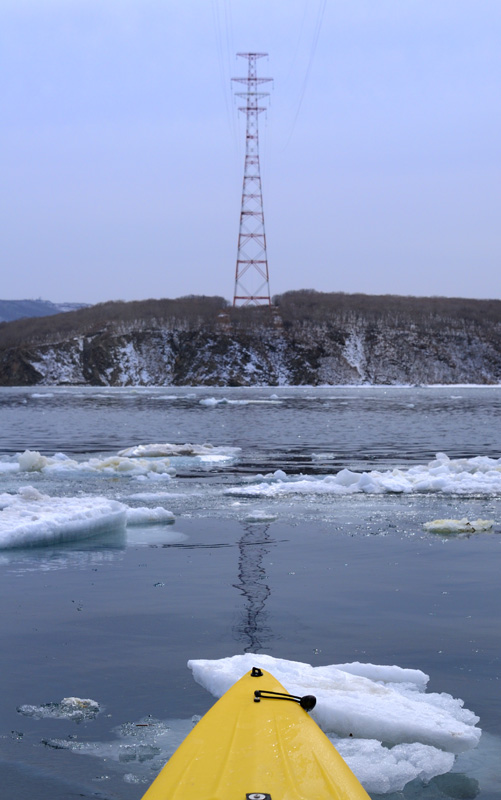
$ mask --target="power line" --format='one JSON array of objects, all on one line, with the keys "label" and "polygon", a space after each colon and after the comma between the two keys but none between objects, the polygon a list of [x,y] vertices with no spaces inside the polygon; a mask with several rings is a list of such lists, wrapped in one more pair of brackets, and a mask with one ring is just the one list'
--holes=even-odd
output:
[{"label": "power line", "polygon": [[[318,44],[327,2],[327,0],[320,0],[315,23],[312,41],[310,48],[307,65],[300,91],[299,98],[289,134],[282,150],[286,148],[290,142],[300,113],[311,71]],[[304,20],[305,14],[302,19]]]},{"label": "power line", "polygon": [[[221,11],[219,0],[212,0],[212,9],[218,64],[220,77],[226,112],[227,122],[232,135],[235,151],[237,150],[237,135],[234,116],[232,109],[232,99],[231,92],[229,88],[230,74],[230,47],[232,44],[232,24],[231,7],[228,0],[224,0],[224,6]],[[221,19],[224,18],[224,26]]]}]

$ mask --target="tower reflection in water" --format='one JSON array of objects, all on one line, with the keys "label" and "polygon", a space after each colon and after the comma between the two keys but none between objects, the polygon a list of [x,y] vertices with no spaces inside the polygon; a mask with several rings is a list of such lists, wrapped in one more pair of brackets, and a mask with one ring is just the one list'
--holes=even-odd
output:
[{"label": "tower reflection in water", "polygon": [[271,593],[267,580],[266,570],[263,562],[275,543],[268,532],[270,524],[256,523],[247,523],[244,527],[244,533],[238,542],[239,554],[238,582],[234,585],[244,597],[244,609],[239,622],[235,626],[235,635],[243,645],[243,652],[256,653],[264,649],[274,636],[267,622],[266,602]]}]

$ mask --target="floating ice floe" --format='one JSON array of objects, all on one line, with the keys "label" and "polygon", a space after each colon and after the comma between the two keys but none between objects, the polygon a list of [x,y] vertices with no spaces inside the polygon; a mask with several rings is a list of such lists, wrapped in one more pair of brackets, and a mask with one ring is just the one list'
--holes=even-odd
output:
[{"label": "floating ice floe", "polygon": [[277,519],[277,515],[272,513],[265,510],[255,509],[250,511],[246,514],[244,518],[244,522],[249,523],[263,523],[272,522]]},{"label": "floating ice floe", "polygon": [[149,507],[131,508],[117,501],[98,496],[80,497],[53,497],[40,493],[36,488],[28,486],[20,488],[17,494],[0,494],[0,548],[28,547],[88,539],[105,533],[124,532],[126,526],[139,526],[172,524],[175,520],[174,515],[163,507],[147,508]]},{"label": "floating ice floe", "polygon": [[144,444],[135,446],[119,451],[118,455],[132,458],[143,457],[150,458],[155,457],[178,456],[187,456],[191,457],[196,456],[236,456],[241,450],[241,448],[235,447],[215,446],[209,443],[201,444],[195,444],[187,443],[180,445],[168,443],[160,444]]},{"label": "floating ice floe", "polygon": [[[419,670],[356,663],[314,668],[310,665],[253,654],[212,661],[189,661],[196,680],[218,697],[254,665],[264,667],[273,673],[291,693],[303,694],[313,692],[317,697],[317,706],[313,713],[344,758],[369,792],[381,794],[400,791],[410,781],[419,779],[426,783],[435,776],[444,774],[453,767],[456,750],[475,747],[481,732],[475,725],[477,718],[449,695],[425,694],[428,676]],[[167,760],[190,731],[198,718],[158,720],[150,716],[135,722],[125,723],[115,730],[116,737],[113,741],[97,742],[79,741],[72,738],[43,740],[46,745],[125,764],[130,771],[123,775],[125,781],[150,783]],[[418,740],[424,737],[439,738],[454,746],[448,750]],[[379,723],[378,736],[366,737],[367,732]],[[398,743],[386,738],[390,730],[394,739],[407,738]],[[339,714],[343,731],[336,731]],[[459,757],[458,768],[462,760],[470,754],[465,752]],[[363,730],[360,736],[353,732],[358,727]],[[318,719],[320,706],[322,719]]]},{"label": "floating ice floe", "polygon": [[435,776],[449,771],[453,766],[455,755],[477,746],[482,731],[476,726],[479,718],[463,707],[463,701],[447,694],[425,693],[428,677],[421,671],[397,667],[355,663],[315,667],[305,663],[283,660],[260,654],[245,654],[217,660],[192,660],[188,662],[195,680],[218,698],[237,680],[254,666],[259,666],[271,672],[284,686],[288,692],[299,695],[314,694],[317,698],[317,704],[311,715],[328,735],[369,792],[400,791],[406,783],[416,778],[428,781]]},{"label": "floating ice floe", "polygon": [[171,466],[169,459],[164,457],[136,458],[117,456],[96,457],[80,461],[73,459],[62,453],[57,453],[52,456],[45,456],[37,451],[27,450],[17,455],[15,461],[6,461],[0,462],[0,472],[38,472],[43,474],[62,477],[77,474],[88,475],[123,476],[144,479],[148,478],[169,480],[176,470]]},{"label": "floating ice floe", "polygon": [[232,399],[211,397],[209,398],[204,398],[199,401],[199,404],[208,407],[215,407],[219,405],[275,405],[282,404],[281,400],[277,398],[261,399],[238,399],[240,400]]},{"label": "floating ice floe", "polygon": [[30,705],[22,705],[17,708],[18,712],[26,716],[30,716],[36,718],[48,718],[67,719],[78,721],[93,719],[102,709],[98,703],[91,699],[84,699],[76,697],[63,698],[60,702],[53,702],[44,704],[40,706]]},{"label": "floating ice floe", "polygon": [[126,495],[126,499],[135,500],[139,500],[148,502],[152,501],[155,502],[170,501],[174,497],[182,497],[185,495],[181,493],[169,492],[165,492],[162,491],[158,492],[139,492]]},{"label": "floating ice floe", "polygon": [[155,400],[162,401],[182,401],[196,399],[196,393],[190,393],[182,395],[183,394],[176,395],[172,394],[168,395],[161,395],[155,396]]},{"label": "floating ice floe", "polygon": [[116,501],[97,496],[65,498],[48,496],[40,493],[37,489],[28,486],[20,489],[17,494],[0,494],[0,548],[25,547],[58,543],[87,538],[125,529],[127,512],[127,507]]},{"label": "floating ice floe", "polygon": [[337,739],[330,737],[333,744],[367,791],[382,794],[399,791],[410,781],[417,779],[427,783],[436,776],[450,771],[454,762],[454,754],[446,753],[433,747],[417,743],[396,745],[391,748],[386,747],[376,740]]},{"label": "floating ice floe", "polygon": [[136,722],[125,723],[115,730],[116,738],[111,741],[101,742],[79,741],[72,738],[65,739],[55,738],[44,740],[44,744],[55,749],[68,749],[76,753],[127,764],[127,768],[136,770],[123,775],[124,781],[134,783],[150,783],[162,768],[199,719],[197,715],[191,719],[177,719],[161,721],[152,717],[144,717]]},{"label": "floating ice floe", "polygon": [[[179,531],[169,527],[164,524],[158,525],[150,525],[148,528],[142,525],[133,527],[127,529],[127,545],[137,548],[148,547],[163,547],[181,544],[187,540],[187,535]],[[164,586],[164,583],[158,582],[153,585],[156,587]]]},{"label": "floating ice floe", "polygon": [[194,444],[188,443],[180,445],[167,443],[161,444],[142,444],[119,451],[118,456],[129,458],[162,458],[169,457],[174,459],[176,464],[182,463],[182,459],[189,459],[191,463],[195,461],[204,465],[232,462],[242,450],[238,447],[215,446],[209,443],[201,444]]},{"label": "floating ice floe", "polygon": [[487,531],[492,529],[494,525],[494,520],[478,519],[470,522],[466,517],[461,519],[439,519],[427,522],[423,526],[425,530],[435,533],[470,533]]},{"label": "floating ice floe", "polygon": [[341,469],[338,473],[321,478],[309,475],[289,476],[280,471],[271,475],[257,476],[254,480],[259,482],[245,486],[230,488],[226,493],[247,496],[261,496],[270,497],[294,494],[306,494],[317,495],[326,494],[341,495],[359,493],[381,494],[386,493],[440,493],[468,495],[473,494],[501,494],[501,459],[494,459],[480,456],[468,459],[452,459],[440,452],[434,460],[425,465],[417,465],[408,469],[396,469],[385,471],[355,472],[348,469]]},{"label": "floating ice floe", "polygon": [[171,524],[175,522],[175,517],[172,512],[162,507],[149,508],[147,507],[138,507],[136,508],[127,508],[126,516],[127,526],[138,526],[158,524]]}]

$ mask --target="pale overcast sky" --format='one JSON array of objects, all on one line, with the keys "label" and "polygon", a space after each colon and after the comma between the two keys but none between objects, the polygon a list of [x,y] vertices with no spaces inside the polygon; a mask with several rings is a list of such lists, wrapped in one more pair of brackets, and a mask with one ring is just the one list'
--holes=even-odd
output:
[{"label": "pale overcast sky", "polygon": [[300,287],[328,291],[500,298],[501,212],[501,0],[0,0],[1,125],[0,130],[2,299],[37,298],[81,302],[204,294],[232,299],[243,171],[245,120],[233,98],[230,77],[246,75],[247,62],[234,56],[239,50],[270,53],[258,62],[260,75],[274,78],[268,113],[260,118],[262,176],[272,295]]}]

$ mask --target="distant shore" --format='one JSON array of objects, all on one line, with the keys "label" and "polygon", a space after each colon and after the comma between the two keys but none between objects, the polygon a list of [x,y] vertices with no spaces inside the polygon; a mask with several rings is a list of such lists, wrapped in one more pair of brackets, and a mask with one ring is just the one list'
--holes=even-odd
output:
[{"label": "distant shore", "polygon": [[272,307],[232,308],[223,298],[192,296],[178,299],[107,303],[40,318],[31,317],[0,324],[0,386],[90,385],[95,386],[260,386],[383,385],[498,385],[501,381],[501,301],[495,300],[330,294],[304,290],[277,296]]}]

